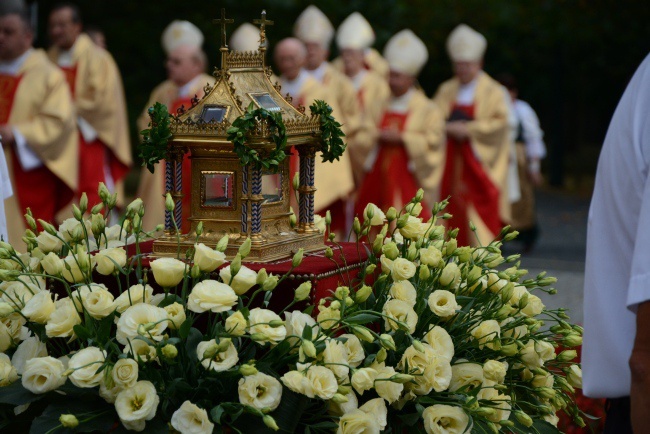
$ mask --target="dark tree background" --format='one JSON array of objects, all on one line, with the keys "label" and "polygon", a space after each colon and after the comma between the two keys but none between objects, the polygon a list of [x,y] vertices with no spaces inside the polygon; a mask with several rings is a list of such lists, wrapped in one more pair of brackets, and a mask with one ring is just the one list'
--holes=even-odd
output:
[{"label": "dark tree background", "polygon": [[[174,19],[186,19],[195,23],[205,34],[205,48],[213,69],[218,61],[219,30],[212,22],[225,7],[229,18],[235,18],[235,25],[229,28],[230,33],[238,24],[258,18],[262,9],[267,9],[268,19],[276,21],[267,33],[271,44],[291,34],[294,20],[305,7],[313,2],[326,13],[336,27],[352,11],[359,11],[372,23],[377,35],[376,47],[381,50],[392,34],[406,27],[410,28],[424,40],[429,50],[429,60],[420,77],[420,83],[429,96],[451,73],[445,46],[447,34],[458,24],[464,22],[484,34],[488,41],[485,70],[492,75],[510,71],[519,81],[521,97],[529,102],[538,112],[549,150],[545,168],[550,184],[588,187],[594,174],[599,148],[618,100],[636,68],[650,50],[648,27],[650,8],[645,0],[616,1],[612,0],[360,0],[325,0],[317,2],[301,0],[224,0],[220,1],[138,0],[76,0],[82,11],[85,24],[102,27],[107,37],[108,45],[122,71],[134,140],[137,144],[136,118],[144,106],[153,87],[165,79],[164,54],[160,42],[161,31]],[[32,1],[38,12],[38,46],[47,46],[46,28],[47,16],[55,0]]]}]

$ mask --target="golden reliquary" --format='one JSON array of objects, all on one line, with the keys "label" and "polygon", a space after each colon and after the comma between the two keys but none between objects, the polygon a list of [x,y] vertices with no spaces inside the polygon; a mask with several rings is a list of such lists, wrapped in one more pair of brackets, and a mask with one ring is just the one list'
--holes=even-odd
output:
[{"label": "golden reliquary", "polygon": [[[323,236],[314,226],[314,175],[315,157],[321,146],[321,128],[318,116],[307,116],[304,109],[296,109],[290,104],[291,98],[281,96],[279,84],[270,82],[271,70],[265,63],[266,42],[265,25],[272,23],[266,20],[264,11],[261,20],[256,20],[260,25],[260,46],[256,52],[239,52],[229,50],[225,42],[225,24],[229,23],[222,10],[222,27],[221,68],[215,70],[216,84],[205,87],[205,95],[201,100],[195,99],[187,110],[182,109],[171,120],[170,156],[166,165],[166,190],[174,197],[176,209],[166,214],[165,234],[154,241],[153,254],[157,256],[176,256],[180,237],[181,254],[197,242],[195,230],[199,222],[203,222],[203,232],[197,241],[212,247],[226,234],[230,239],[226,253],[229,258],[234,257],[243,241],[250,236],[252,245],[247,261],[266,262],[288,257],[301,248],[307,251],[324,249]],[[297,153],[299,161],[298,215],[295,227],[290,224],[290,156],[281,161],[278,173],[243,165],[227,137],[227,132],[233,121],[242,115],[251,102],[257,107],[281,114],[286,128],[287,152]],[[184,153],[189,153],[191,162],[191,231],[187,234],[175,234],[172,218],[181,228],[182,202],[182,161]],[[262,153],[275,147],[267,123],[261,119],[247,138],[246,144]]]}]

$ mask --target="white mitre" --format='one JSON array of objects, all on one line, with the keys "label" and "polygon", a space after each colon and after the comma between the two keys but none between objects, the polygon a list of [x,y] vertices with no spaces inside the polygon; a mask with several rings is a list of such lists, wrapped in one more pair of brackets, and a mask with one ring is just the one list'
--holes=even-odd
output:
[{"label": "white mitre", "polygon": [[423,41],[416,36],[411,30],[405,29],[394,35],[387,43],[384,50],[384,57],[388,63],[391,70],[417,77],[421,70],[428,60],[428,51]]},{"label": "white mitre", "polygon": [[233,50],[238,51],[257,51],[259,47],[260,35],[260,29],[249,23],[244,23],[237,28],[232,34],[228,42],[229,47]]},{"label": "white mitre", "polygon": [[325,14],[314,5],[309,5],[298,17],[294,26],[294,33],[295,37],[306,43],[312,42],[319,43],[323,48],[328,49],[334,34],[334,28],[332,24]]},{"label": "white mitre", "polygon": [[165,29],[162,35],[162,45],[164,49],[168,54],[179,46],[187,46],[199,48],[203,45],[204,37],[202,33],[195,25],[188,21],[175,20]]},{"label": "white mitre", "polygon": [[339,49],[356,49],[361,50],[371,47],[375,41],[375,34],[369,22],[358,12],[354,12],[345,19],[340,25],[337,30],[336,37],[336,42]]},{"label": "white mitre", "polygon": [[460,24],[450,33],[446,44],[448,53],[452,61],[469,62],[479,61],[483,58],[487,45],[487,41],[485,37],[468,26],[464,24]]}]

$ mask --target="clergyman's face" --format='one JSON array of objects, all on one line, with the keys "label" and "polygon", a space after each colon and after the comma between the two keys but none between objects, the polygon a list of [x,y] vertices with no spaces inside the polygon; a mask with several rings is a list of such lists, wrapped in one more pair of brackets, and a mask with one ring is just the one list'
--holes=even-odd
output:
[{"label": "clergyman's face", "polygon": [[81,23],[75,23],[73,20],[73,11],[69,8],[62,8],[52,12],[49,19],[49,35],[53,44],[58,47],[66,50],[71,48],[81,31]]},{"label": "clergyman's face", "polygon": [[461,83],[465,84],[469,83],[474,80],[482,69],[482,61],[454,61],[453,64],[453,69],[454,73]]},{"label": "clergyman's face", "polygon": [[14,60],[28,50],[32,43],[33,39],[33,33],[26,26],[18,15],[14,14],[10,14],[0,17],[0,61],[7,61]]},{"label": "clergyman's face", "polygon": [[305,65],[308,70],[313,70],[317,68],[325,61],[326,61],[329,55],[329,50],[323,47],[320,43],[314,42],[306,42],[305,46],[307,50],[306,62]]},{"label": "clergyman's face", "polygon": [[280,74],[290,80],[295,79],[299,74],[304,62],[301,58],[299,51],[293,47],[285,46],[278,46],[276,49],[274,59]]},{"label": "clergyman's face", "polygon": [[360,70],[364,68],[364,55],[363,50],[357,49],[351,49],[347,48],[341,50],[341,58],[343,62],[344,68],[346,75],[350,76],[354,76],[359,73]]},{"label": "clergyman's face", "polygon": [[169,53],[166,63],[166,67],[169,79],[179,86],[181,86],[189,82],[201,73],[201,68],[198,63],[195,51],[190,47],[182,46],[175,49]]},{"label": "clergyman's face", "polygon": [[404,94],[413,86],[414,82],[414,78],[410,75],[400,72],[391,69],[389,76],[389,86],[393,95],[394,96],[398,97]]}]

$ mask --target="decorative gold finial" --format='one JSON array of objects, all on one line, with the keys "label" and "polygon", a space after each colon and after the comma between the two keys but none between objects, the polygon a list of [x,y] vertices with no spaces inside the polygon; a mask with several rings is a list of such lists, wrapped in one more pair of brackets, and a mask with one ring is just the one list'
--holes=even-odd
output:
[{"label": "decorative gold finial", "polygon": [[221,38],[221,48],[227,48],[226,37],[226,25],[234,23],[234,19],[227,19],[225,15],[225,8],[221,8],[221,18],[219,19],[215,19],[212,21],[216,24],[222,25],[221,26],[222,33]]},{"label": "decorative gold finial", "polygon": [[269,26],[274,24],[274,22],[266,19],[266,11],[262,9],[261,18],[261,19],[254,20],[253,22],[260,25],[260,47],[266,46],[265,45],[266,37],[265,33],[265,29],[266,25],[270,25]]}]

